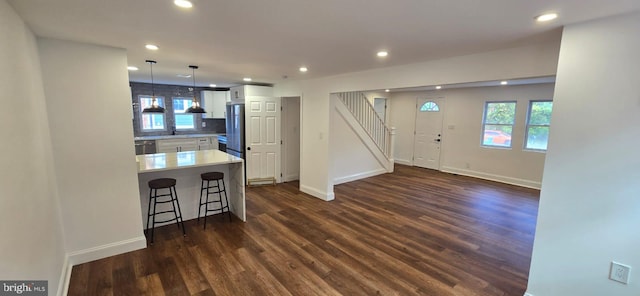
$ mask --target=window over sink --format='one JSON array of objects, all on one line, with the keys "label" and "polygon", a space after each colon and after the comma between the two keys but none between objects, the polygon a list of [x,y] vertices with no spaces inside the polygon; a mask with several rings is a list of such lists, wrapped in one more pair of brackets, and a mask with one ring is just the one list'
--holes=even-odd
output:
[{"label": "window over sink", "polygon": [[[142,110],[146,108],[151,106],[153,101],[152,96],[144,95],[138,96],[140,103],[140,117],[141,127],[142,131],[161,131],[166,129],[165,117],[165,113],[142,113]],[[156,96],[156,100],[159,106],[165,107],[164,101],[163,97]]]},{"label": "window over sink", "polygon": [[172,100],[174,113],[175,125],[176,130],[195,129],[195,123],[194,114],[186,113],[186,110],[191,106],[192,102],[192,98],[174,97]]}]

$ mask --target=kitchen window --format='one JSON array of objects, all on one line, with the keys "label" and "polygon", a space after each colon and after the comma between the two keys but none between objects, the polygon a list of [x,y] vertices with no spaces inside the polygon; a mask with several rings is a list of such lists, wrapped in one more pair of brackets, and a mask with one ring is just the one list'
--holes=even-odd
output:
[{"label": "kitchen window", "polygon": [[525,149],[545,151],[547,150],[549,132],[553,102],[551,101],[530,101],[527,122]]},{"label": "kitchen window", "polygon": [[491,147],[495,147],[510,148],[513,128],[515,120],[516,108],[516,102],[486,102],[485,105],[482,135],[482,146]]},{"label": "kitchen window", "polygon": [[173,108],[174,112],[175,126],[176,130],[195,129],[195,121],[194,114],[186,113],[186,110],[191,106],[192,102],[192,98],[173,97]]},{"label": "kitchen window", "polygon": [[[142,113],[142,110],[146,108],[151,106],[153,100],[151,96],[139,96],[140,105],[140,109],[141,127],[142,131],[160,131],[166,129],[165,118],[165,113]],[[164,102],[164,98],[156,96],[157,103],[161,107],[165,107]]]}]

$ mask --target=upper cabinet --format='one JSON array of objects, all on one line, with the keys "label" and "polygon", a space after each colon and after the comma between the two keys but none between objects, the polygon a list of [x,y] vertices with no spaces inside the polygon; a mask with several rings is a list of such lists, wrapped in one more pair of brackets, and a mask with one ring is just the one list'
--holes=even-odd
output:
[{"label": "upper cabinet", "polygon": [[227,101],[230,101],[230,91],[202,91],[201,95],[203,107],[207,113],[203,114],[203,118],[211,118],[224,119],[226,116],[226,105]]},{"label": "upper cabinet", "polygon": [[264,86],[246,85],[242,86],[238,86],[230,88],[231,102],[234,103],[244,103],[246,97],[273,97],[273,87]]}]

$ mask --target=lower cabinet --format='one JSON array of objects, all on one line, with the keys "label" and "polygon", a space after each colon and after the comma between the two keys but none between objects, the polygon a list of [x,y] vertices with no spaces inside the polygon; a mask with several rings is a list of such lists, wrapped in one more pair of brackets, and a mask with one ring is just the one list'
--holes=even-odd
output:
[{"label": "lower cabinet", "polygon": [[208,137],[198,138],[198,150],[205,150],[218,149],[218,145],[217,136],[212,136],[214,137]]},{"label": "lower cabinet", "polygon": [[156,149],[158,153],[177,152],[189,151],[193,151],[198,150],[198,144],[197,139],[191,138],[184,138],[180,139],[175,139],[157,140]]},{"label": "lower cabinet", "polygon": [[156,153],[178,152],[191,151],[203,150],[218,149],[218,145],[217,136],[211,137],[190,138],[170,139],[156,140]]}]

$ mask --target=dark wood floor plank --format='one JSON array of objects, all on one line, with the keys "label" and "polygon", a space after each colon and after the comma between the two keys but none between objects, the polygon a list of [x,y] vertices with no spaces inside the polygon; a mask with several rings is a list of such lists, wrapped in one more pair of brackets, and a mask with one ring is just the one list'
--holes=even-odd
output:
[{"label": "dark wood floor plank", "polygon": [[[162,283],[159,275],[154,273],[154,274],[147,275],[136,279],[136,284],[138,291],[138,295],[162,296],[165,295]],[[79,295],[85,295],[83,294],[76,294]]]},{"label": "dark wood floor plank", "polygon": [[215,215],[208,218],[206,231],[194,220],[186,221],[187,236],[183,237],[179,228],[172,224],[155,229],[155,244],[145,249],[75,266],[72,273],[68,295],[432,295],[521,296],[526,288],[537,214],[539,191],[525,188],[423,169],[397,165],[395,172],[335,186],[336,201],[325,202],[300,192],[297,182],[246,188],[248,222],[244,223],[235,218],[230,223],[226,215]]},{"label": "dark wood floor plank", "polygon": [[[88,263],[77,265],[72,268],[72,272],[70,282],[75,284],[69,286],[68,293],[70,295],[80,295],[85,294],[90,283],[89,281],[90,269],[92,265]],[[91,285],[95,284],[92,280]]]},{"label": "dark wood floor plank", "polygon": [[84,292],[79,295],[90,295],[103,296],[113,295],[113,279],[112,275],[113,271],[113,261],[114,257],[110,257],[103,259],[99,260],[88,263],[86,263],[90,265],[89,282]]},{"label": "dark wood floor plank", "polygon": [[113,282],[113,295],[138,295],[138,291],[135,282],[130,280],[136,277],[134,267],[131,263],[133,256],[132,252],[119,256],[113,256],[113,270],[112,274]]},{"label": "dark wood floor plank", "polygon": [[239,262],[244,266],[247,271],[251,272],[251,276],[253,277],[253,282],[257,283],[261,290],[263,295],[280,295],[284,296],[288,295],[292,295],[260,262],[259,258],[246,249],[242,248],[237,250],[234,254]]}]

